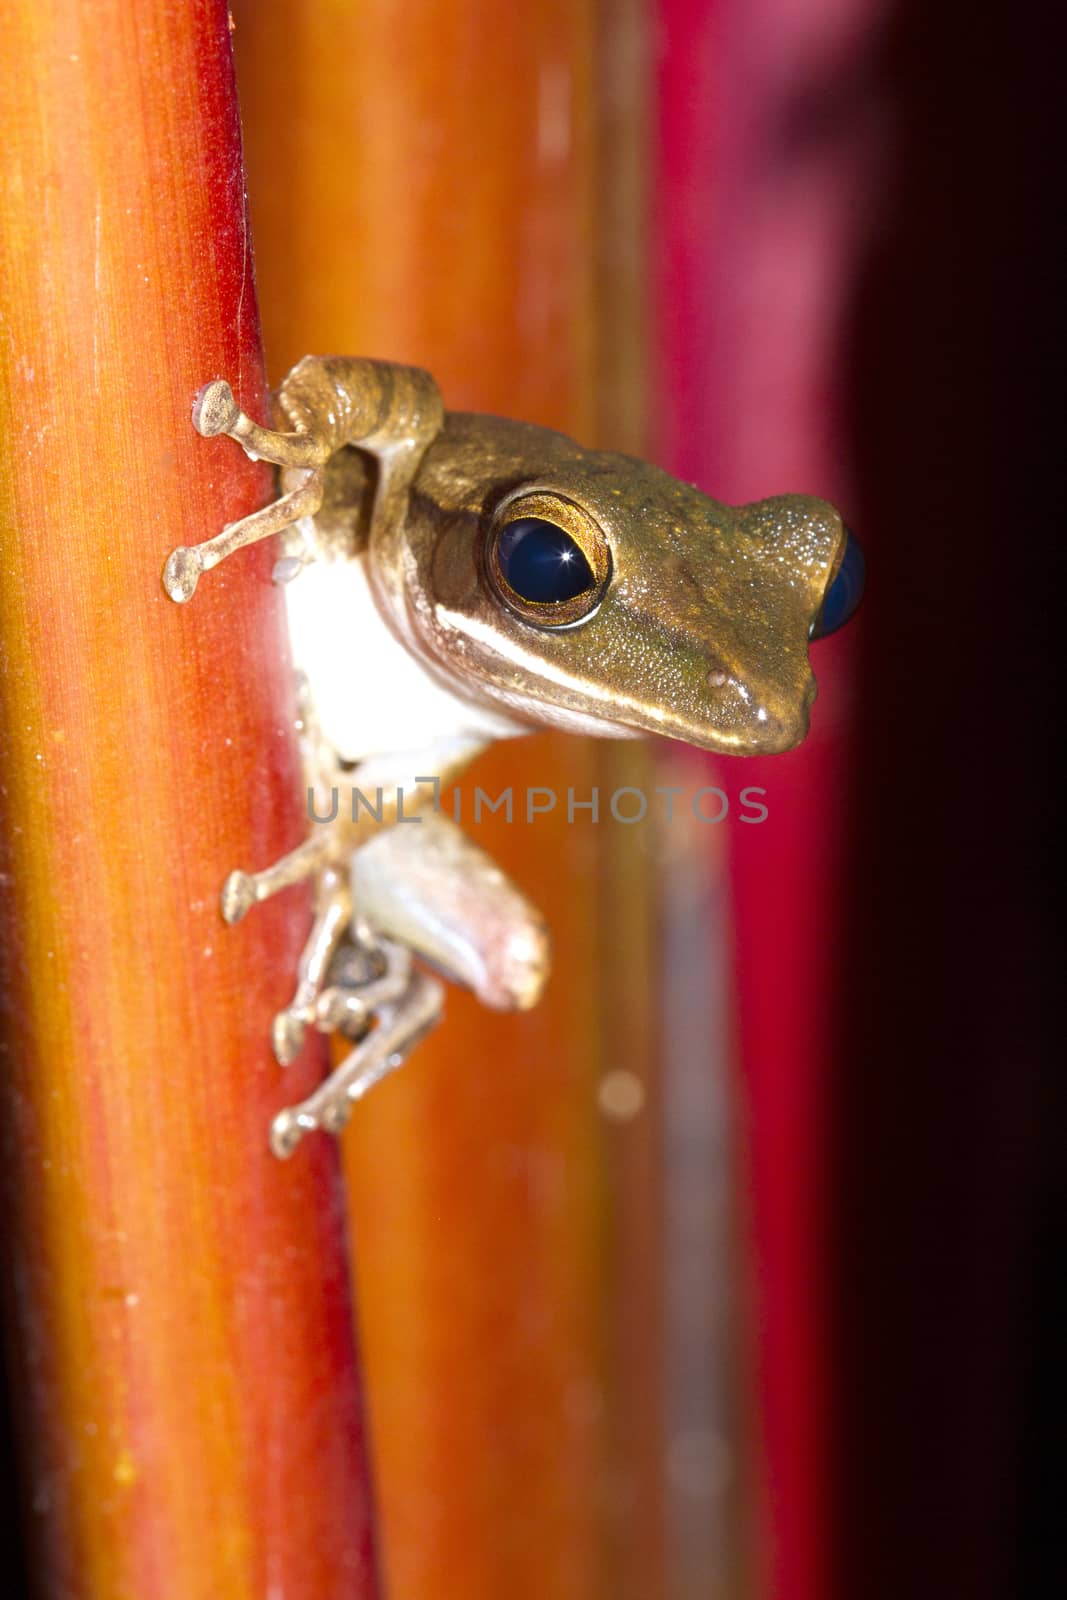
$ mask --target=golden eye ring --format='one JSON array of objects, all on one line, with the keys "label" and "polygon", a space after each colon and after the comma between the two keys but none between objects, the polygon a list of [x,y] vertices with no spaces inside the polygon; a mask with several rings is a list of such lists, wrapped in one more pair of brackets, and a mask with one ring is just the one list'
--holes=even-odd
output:
[{"label": "golden eye ring", "polygon": [[554,492],[535,490],[516,494],[497,508],[485,547],[485,568],[490,587],[507,608],[524,621],[543,628],[567,628],[587,620],[598,609],[612,575],[611,551],[605,534],[593,517],[575,502]]}]

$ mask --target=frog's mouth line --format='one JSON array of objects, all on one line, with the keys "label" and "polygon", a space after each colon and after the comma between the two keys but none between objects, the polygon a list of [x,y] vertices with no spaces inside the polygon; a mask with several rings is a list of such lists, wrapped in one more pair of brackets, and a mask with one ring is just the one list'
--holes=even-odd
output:
[{"label": "frog's mouth line", "polygon": [[[571,688],[567,695],[537,696],[534,678],[523,692],[524,703],[536,702],[540,711],[536,721],[597,737],[633,738],[654,735],[686,743],[695,748],[732,756],[781,753],[798,745],[808,733],[811,709],[817,694],[817,682],[809,669],[806,679],[790,699],[787,712],[775,714],[761,706],[731,727],[715,721],[712,714],[694,717],[666,706],[653,708],[621,696],[608,704],[603,715],[576,702],[581,692]],[[507,695],[507,687],[487,678],[486,689],[490,696]],[[744,702],[749,698],[741,685],[734,684]]]},{"label": "frog's mouth line", "polygon": [[571,732],[599,738],[635,739],[650,736],[661,737],[712,753],[735,757],[778,754],[793,748],[803,741],[808,729],[807,705],[802,708],[794,725],[768,724],[766,734],[756,737],[748,729],[733,734],[666,715],[660,720],[642,717],[626,722],[611,722],[586,712],[574,711],[546,701],[544,719],[535,722],[534,726],[563,728]]},{"label": "frog's mouth line", "polygon": [[[468,698],[507,709],[510,714],[527,725],[560,728],[595,737],[632,738],[653,734],[687,743],[697,748],[724,754],[773,754],[795,747],[806,735],[816,684],[810,671],[788,716],[775,715],[761,707],[740,721],[736,731],[715,725],[709,715],[700,719],[672,712],[669,707],[659,710],[621,694],[604,702],[604,712],[590,708],[591,695],[584,696],[569,672],[511,639],[504,653],[498,632],[480,618],[436,606],[433,617],[443,632],[484,648],[488,662],[499,663],[498,671],[485,670],[482,663],[470,662],[469,680],[462,693]],[[435,661],[437,670],[449,676],[447,655]],[[522,673],[522,688],[508,680],[508,670]],[[744,701],[748,692],[734,683]]]}]

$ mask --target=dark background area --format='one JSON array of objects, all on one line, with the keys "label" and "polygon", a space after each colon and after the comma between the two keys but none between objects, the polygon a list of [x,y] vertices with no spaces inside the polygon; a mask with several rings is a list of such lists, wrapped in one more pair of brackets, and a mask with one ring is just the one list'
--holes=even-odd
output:
[{"label": "dark background area", "polygon": [[909,3],[894,8],[873,90],[894,120],[891,222],[872,253],[854,312],[851,417],[864,516],[878,554],[868,587],[851,867],[850,966],[842,996],[840,1061],[864,1062],[863,1074],[840,1072],[837,1108],[839,1458],[849,1466],[833,1514],[840,1597],[989,1600],[1067,1592],[1058,1461],[1064,1442],[1052,1405],[1064,1337],[1055,1299],[1063,1268],[1063,1097],[1051,1030],[1062,913],[1051,865],[1059,805],[1053,762],[1062,716],[1053,682],[1064,516],[1062,457],[1064,320],[1059,135],[1063,95],[1059,52],[1043,26],[1052,8],[1019,7],[993,14],[966,5]]}]

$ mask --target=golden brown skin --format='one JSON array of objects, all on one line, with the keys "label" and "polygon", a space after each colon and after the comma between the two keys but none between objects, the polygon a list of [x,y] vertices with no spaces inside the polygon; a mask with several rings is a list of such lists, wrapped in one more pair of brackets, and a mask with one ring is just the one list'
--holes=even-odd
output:
[{"label": "golden brown skin", "polygon": [[[785,750],[803,739],[816,686],[808,660],[808,641],[845,536],[840,516],[824,501],[794,494],[731,509],[648,464],[627,456],[586,450],[559,433],[495,418],[452,414],[426,453],[414,482],[403,537],[407,552],[400,591],[421,649],[446,673],[462,672],[467,682],[520,716],[596,731],[658,732],[709,749],[742,754]],[[485,549],[500,501],[519,490],[536,488],[562,514],[571,502],[601,528],[611,553],[611,577],[598,608],[585,620],[563,628],[540,627],[510,613],[485,581]],[[371,572],[381,559],[371,538]]]}]

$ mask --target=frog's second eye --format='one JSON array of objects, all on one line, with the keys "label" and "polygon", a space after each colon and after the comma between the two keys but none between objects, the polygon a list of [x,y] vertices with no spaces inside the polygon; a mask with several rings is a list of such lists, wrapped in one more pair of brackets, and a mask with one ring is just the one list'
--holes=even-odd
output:
[{"label": "frog's second eye", "polygon": [[820,613],[812,627],[811,639],[820,639],[836,631],[848,622],[858,607],[863,595],[865,584],[865,562],[861,546],[853,534],[846,528],[846,545],[837,568],[828,587]]},{"label": "frog's second eye", "polygon": [[540,492],[524,494],[508,504],[493,530],[486,549],[488,577],[499,598],[524,621],[543,627],[568,627],[587,619],[598,607],[611,572],[610,553],[602,531],[588,513],[565,497]]}]

